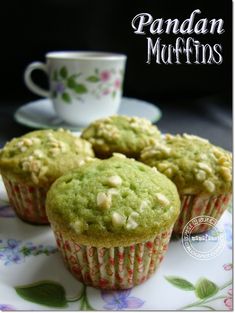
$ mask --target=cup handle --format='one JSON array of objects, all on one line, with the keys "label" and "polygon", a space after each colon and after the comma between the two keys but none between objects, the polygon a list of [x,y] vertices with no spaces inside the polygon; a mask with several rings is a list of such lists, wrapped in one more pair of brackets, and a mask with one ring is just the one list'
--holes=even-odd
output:
[{"label": "cup handle", "polygon": [[34,62],[30,64],[29,64],[26,69],[24,73],[24,81],[26,85],[31,91],[40,96],[45,97],[50,97],[50,92],[36,85],[33,81],[31,77],[32,72],[35,70],[41,70],[45,72],[48,76],[47,65],[41,62]]}]

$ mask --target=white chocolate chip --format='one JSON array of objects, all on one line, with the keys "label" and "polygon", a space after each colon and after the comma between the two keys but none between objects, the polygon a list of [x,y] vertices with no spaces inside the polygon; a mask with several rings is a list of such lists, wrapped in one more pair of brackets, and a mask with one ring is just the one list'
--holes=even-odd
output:
[{"label": "white chocolate chip", "polygon": [[213,173],[212,172],[211,166],[210,168],[206,163],[200,162],[199,161],[198,166],[199,168],[204,170],[209,173]]},{"label": "white chocolate chip", "polygon": [[139,224],[135,222],[137,221],[132,220],[128,220],[128,222],[126,226],[126,227],[128,230],[135,229],[138,225]]},{"label": "white chocolate chip", "polygon": [[196,174],[196,179],[199,181],[204,181],[206,179],[206,175],[205,171],[201,170],[199,170]]},{"label": "white chocolate chip", "polygon": [[78,166],[82,166],[86,163],[85,162],[84,160],[80,160],[78,163]]},{"label": "white chocolate chip", "polygon": [[184,138],[188,139],[192,140],[190,139],[195,139],[204,143],[209,143],[209,141],[208,140],[195,135],[191,135],[184,133],[183,136]]},{"label": "white chocolate chip", "polygon": [[109,194],[103,193],[105,192],[100,192],[99,194],[98,192],[97,199],[97,203],[98,207],[102,208],[103,209],[109,209],[111,206],[112,200],[112,196]]},{"label": "white chocolate chip", "polygon": [[43,154],[42,150],[36,149],[33,153],[36,157],[41,158],[43,158],[44,154]]},{"label": "white chocolate chip", "polygon": [[213,161],[217,162],[218,160],[216,156],[212,153],[209,153],[209,154],[211,158],[212,160],[213,158]]},{"label": "white chocolate chip", "polygon": [[166,176],[170,178],[172,176],[173,172],[172,168],[169,167],[169,168],[164,171],[164,173]]},{"label": "white chocolate chip", "polygon": [[138,224],[135,220],[135,218],[139,216],[140,215],[136,212],[132,212],[129,217],[128,216],[126,228],[129,230],[134,229],[138,226]]},{"label": "white chocolate chip", "polygon": [[223,167],[222,166],[220,170],[221,174],[225,180],[225,181],[229,181],[228,182],[232,180],[232,176],[229,168]]},{"label": "white chocolate chip", "polygon": [[129,216],[129,218],[134,218],[139,216],[139,213],[137,212],[132,212]]},{"label": "white chocolate chip", "polygon": [[59,146],[60,146],[58,141],[54,140],[50,142],[50,146],[54,148],[59,148]]},{"label": "white chocolate chip", "polygon": [[48,151],[53,155],[51,156],[55,156],[54,157],[60,153],[60,149],[58,148],[52,148]]},{"label": "white chocolate chip", "polygon": [[47,137],[48,140],[51,141],[55,140],[55,138],[51,132],[49,132],[46,137]]},{"label": "white chocolate chip", "polygon": [[80,234],[82,231],[82,222],[78,220],[76,221],[71,223],[70,226],[77,234]]},{"label": "white chocolate chip", "polygon": [[157,142],[153,148],[151,147],[144,150],[142,154],[142,158],[148,158],[153,156],[157,156],[155,157],[162,155],[162,153],[167,156],[170,155],[171,150],[172,149],[168,147]]},{"label": "white chocolate chip", "polygon": [[206,154],[203,153],[199,155],[200,159],[203,160],[207,160],[208,158]]},{"label": "white chocolate chip", "polygon": [[32,181],[36,184],[38,184],[39,183],[39,179],[38,178],[34,172],[32,172],[31,175]]},{"label": "white chocolate chip", "polygon": [[40,170],[39,174],[39,178],[43,177],[46,173],[48,171],[48,167],[47,166],[43,166]]},{"label": "white chocolate chip", "polygon": [[114,152],[112,155],[119,158],[126,159],[126,156],[124,154],[120,153],[118,153]]},{"label": "white chocolate chip", "polygon": [[29,169],[29,162],[27,161],[23,161],[22,163],[22,167],[23,171],[28,171]]},{"label": "white chocolate chip", "polygon": [[162,172],[163,171],[169,168],[170,164],[168,163],[161,163],[157,164],[157,166],[158,170]]},{"label": "white chocolate chip", "polygon": [[23,141],[24,145],[29,146],[31,146],[33,143],[32,139],[28,138],[24,138]]},{"label": "white chocolate chip", "polygon": [[108,188],[108,193],[111,195],[118,195],[119,193],[119,191],[118,190],[114,188],[110,188],[109,190]]},{"label": "white chocolate chip", "polygon": [[27,149],[27,147],[25,146],[21,146],[20,149],[21,152],[25,152]]},{"label": "white chocolate chip", "polygon": [[217,158],[219,158],[223,156],[223,152],[221,151],[217,148],[213,147],[212,152]]},{"label": "white chocolate chip", "polygon": [[156,167],[153,167],[151,168],[154,173],[158,173],[158,171]]},{"label": "white chocolate chip", "polygon": [[96,139],[95,142],[97,145],[103,145],[104,144],[104,140],[102,139]]},{"label": "white chocolate chip", "polygon": [[171,148],[170,148],[166,146],[161,146],[160,149],[162,151],[167,155],[170,155],[171,151]]},{"label": "white chocolate chip", "polygon": [[120,176],[116,175],[112,176],[110,176],[107,180],[108,184],[113,187],[116,187],[121,185],[122,184],[122,180]]},{"label": "white chocolate chip", "polygon": [[87,156],[87,158],[86,156],[84,160],[88,162],[93,161],[96,159],[89,156]]},{"label": "white chocolate chip", "polygon": [[40,144],[41,142],[41,140],[39,138],[35,137],[31,138],[31,139],[34,145],[35,144]]},{"label": "white chocolate chip", "polygon": [[39,171],[41,166],[41,162],[36,160],[35,160],[31,162],[31,168],[32,172],[38,172]]},{"label": "white chocolate chip", "polygon": [[156,145],[158,141],[158,139],[151,137],[148,139],[148,143],[151,145]]},{"label": "white chocolate chip", "polygon": [[78,149],[82,149],[83,147],[83,143],[79,140],[77,139],[75,142],[75,144]]},{"label": "white chocolate chip", "polygon": [[96,140],[95,138],[90,138],[88,139],[91,144],[95,144]]},{"label": "white chocolate chip", "polygon": [[123,226],[121,225],[125,224],[126,221],[126,217],[125,217],[117,212],[113,212],[112,217],[112,223],[114,227],[119,226]]},{"label": "white chocolate chip", "polygon": [[149,201],[147,200],[143,200],[140,205],[139,211],[142,212],[148,207],[149,203]]},{"label": "white chocolate chip", "polygon": [[209,180],[205,180],[203,184],[208,191],[212,193],[213,191],[214,193],[215,187],[214,183]]},{"label": "white chocolate chip", "polygon": [[24,144],[24,142],[22,141],[20,141],[16,143],[16,147],[22,147]]},{"label": "white chocolate chip", "polygon": [[65,143],[61,142],[59,142],[59,144],[60,148],[63,153],[67,151],[67,145]]},{"label": "white chocolate chip", "polygon": [[168,133],[165,135],[165,138],[168,140],[170,140],[174,139],[174,136]]},{"label": "white chocolate chip", "polygon": [[167,206],[171,203],[170,202],[166,196],[160,193],[156,193],[155,196],[158,201],[162,204]]}]

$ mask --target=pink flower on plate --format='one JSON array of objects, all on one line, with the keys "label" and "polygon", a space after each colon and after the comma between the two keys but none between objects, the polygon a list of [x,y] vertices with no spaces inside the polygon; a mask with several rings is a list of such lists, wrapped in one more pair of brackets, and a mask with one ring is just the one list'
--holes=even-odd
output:
[{"label": "pink flower on plate", "polygon": [[115,88],[118,89],[121,87],[121,83],[120,79],[116,79],[114,83]]},{"label": "pink flower on plate", "polygon": [[102,94],[104,95],[108,95],[110,93],[110,89],[106,88],[108,89],[103,90]]},{"label": "pink flower on plate", "polygon": [[227,293],[227,298],[224,299],[224,303],[226,307],[230,310],[234,309],[233,308],[233,304],[232,297],[233,292],[232,288],[230,288]]},{"label": "pink flower on plate", "polygon": [[111,76],[111,73],[109,71],[105,70],[100,73],[100,77],[101,81],[105,82],[109,80]]},{"label": "pink flower on plate", "polygon": [[226,263],[228,264],[224,264],[223,267],[225,271],[228,271],[232,269],[232,264],[230,263]]},{"label": "pink flower on plate", "polygon": [[224,302],[226,307],[230,310],[234,309],[233,308],[232,298],[230,297],[229,297],[225,299]]}]

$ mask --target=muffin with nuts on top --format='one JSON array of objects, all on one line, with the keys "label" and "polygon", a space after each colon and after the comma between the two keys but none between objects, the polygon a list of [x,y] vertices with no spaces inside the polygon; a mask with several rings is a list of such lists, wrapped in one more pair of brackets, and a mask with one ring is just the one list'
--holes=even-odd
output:
[{"label": "muffin with nuts on top", "polygon": [[53,130],[41,130],[31,132],[21,137],[12,139],[9,143],[8,142],[0,152],[0,171],[11,203],[19,217],[26,221],[39,224],[46,224],[48,221],[45,210],[45,200],[46,194],[49,188],[54,181],[69,170],[80,166],[94,157],[94,154],[91,145],[88,141],[74,136],[71,132],[61,129],[57,131]]},{"label": "muffin with nuts on top", "polygon": [[47,214],[66,265],[76,278],[88,285],[105,289],[125,289],[141,283],[154,273],[166,251],[174,223],[179,214],[180,202],[176,187],[166,176],[142,163],[126,158],[120,154],[108,159],[91,162],[59,178],[52,186],[47,195],[46,206]]},{"label": "muffin with nuts on top", "polygon": [[148,145],[152,144],[161,140],[161,134],[157,127],[153,125],[150,121],[144,118],[123,116],[121,115],[115,115],[109,117],[97,120],[89,125],[82,133],[81,137],[88,140],[91,143],[97,157],[102,158],[107,158],[112,156],[113,152],[121,153],[129,157],[138,158],[142,149],[143,149]]},{"label": "muffin with nuts on top", "polygon": [[[219,147],[213,145],[207,140],[197,136],[185,134],[175,136],[167,134],[162,143],[153,145],[145,148],[141,154],[141,161],[151,166],[155,167],[173,181],[176,185],[181,198],[181,213],[174,227],[174,233],[182,233],[184,226],[193,218],[200,215],[209,216],[218,220],[226,208],[231,197],[232,189],[232,158],[231,153]],[[195,227],[191,233],[198,233],[206,231],[210,228],[206,223]]]}]

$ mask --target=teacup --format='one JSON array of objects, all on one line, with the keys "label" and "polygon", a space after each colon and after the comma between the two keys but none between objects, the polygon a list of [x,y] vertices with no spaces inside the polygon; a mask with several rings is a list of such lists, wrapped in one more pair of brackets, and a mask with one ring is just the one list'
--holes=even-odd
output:
[{"label": "teacup", "polygon": [[[30,90],[36,94],[41,96],[50,98],[53,102],[54,108],[58,116],[66,122],[73,125],[81,126],[85,126],[94,120],[117,113],[121,101],[122,93],[122,89],[126,60],[126,56],[122,54],[99,52],[80,52],[74,51],[64,52],[50,52],[46,54],[46,64],[39,62],[34,62],[28,65],[25,71],[24,76],[25,83]],[[38,69],[43,70],[48,75],[50,89],[46,90],[38,86],[32,81],[31,72]]]}]

